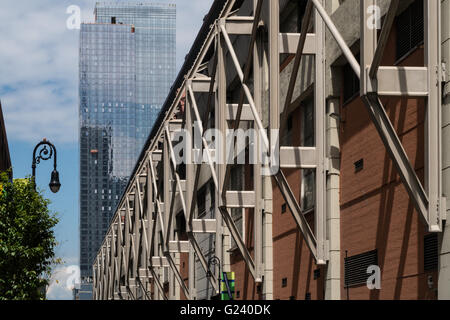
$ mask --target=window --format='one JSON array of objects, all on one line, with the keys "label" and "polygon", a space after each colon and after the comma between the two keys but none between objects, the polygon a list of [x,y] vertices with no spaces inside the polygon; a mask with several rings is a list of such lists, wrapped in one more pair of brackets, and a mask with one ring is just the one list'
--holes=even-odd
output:
[{"label": "window", "polygon": [[368,267],[374,265],[378,265],[378,254],[377,250],[364,253],[350,257],[345,258],[344,264],[345,272],[344,270],[345,282],[345,287],[355,286],[359,285],[366,284],[368,277],[370,276],[367,272]]},{"label": "window", "polygon": [[198,218],[203,217],[206,213],[206,188],[204,185],[197,193],[197,202]]},{"label": "window", "polygon": [[[301,27],[307,4],[307,0],[289,0],[287,4],[280,17],[280,32],[285,33],[301,33]],[[286,21],[292,21],[292,23],[286,23]]]},{"label": "window", "polygon": [[285,134],[283,137],[283,145],[288,146],[292,145],[292,136],[293,122],[293,118],[290,114],[287,120],[287,124]]},{"label": "window", "polygon": [[283,278],[282,281],[282,286],[283,288],[287,287],[287,278]]},{"label": "window", "polygon": [[[232,208],[230,213],[233,220],[239,232],[239,233],[245,243],[244,231],[245,229],[245,208]],[[231,190],[238,191],[242,190],[243,188],[244,175],[244,171],[242,166],[237,166],[231,170]],[[237,244],[235,242],[232,238],[232,248],[236,248]]]},{"label": "window", "polygon": [[396,54],[397,60],[401,59],[411,51],[423,43],[424,39],[424,4],[423,0],[416,0],[402,13],[397,17],[396,24],[397,31]]},{"label": "window", "polygon": [[[315,145],[314,128],[314,104],[312,99],[309,99],[302,104],[301,132],[301,146],[308,147],[312,147]],[[303,212],[309,211],[314,208],[315,198],[315,171],[312,169],[302,170],[301,189],[301,204]]]},{"label": "window", "polygon": [[184,216],[185,215],[181,213],[176,216],[176,231],[181,239],[184,236],[186,232],[186,221]]},{"label": "window", "polygon": [[[343,94],[344,96],[344,103],[347,103],[358,95],[360,91],[360,80],[348,62],[343,68],[343,72],[344,90]],[[356,60],[360,61],[360,56],[359,54],[355,56]]]},{"label": "window", "polygon": [[[314,103],[312,99],[309,99],[302,104],[301,109],[301,147],[312,147],[315,145],[314,130],[315,126],[314,125]],[[288,124],[289,127],[289,121]],[[292,122],[291,125],[292,128]]]},{"label": "window", "polygon": [[434,271],[438,269],[438,238],[437,234],[431,234],[424,237],[424,270],[425,272],[430,271]]},{"label": "window", "polygon": [[302,169],[301,192],[301,203],[302,211],[305,212],[314,209],[315,203],[315,169]]}]

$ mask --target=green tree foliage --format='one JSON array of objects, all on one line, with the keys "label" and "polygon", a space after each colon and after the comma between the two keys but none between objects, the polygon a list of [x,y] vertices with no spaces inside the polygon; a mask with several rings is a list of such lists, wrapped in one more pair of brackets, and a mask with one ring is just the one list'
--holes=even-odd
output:
[{"label": "green tree foliage", "polygon": [[40,300],[45,299],[44,289],[50,276],[52,266],[55,262],[54,251],[56,244],[53,228],[59,220],[48,209],[49,201],[42,196],[41,192],[35,192],[30,179],[16,180],[12,184],[6,173],[0,173],[0,300]]}]

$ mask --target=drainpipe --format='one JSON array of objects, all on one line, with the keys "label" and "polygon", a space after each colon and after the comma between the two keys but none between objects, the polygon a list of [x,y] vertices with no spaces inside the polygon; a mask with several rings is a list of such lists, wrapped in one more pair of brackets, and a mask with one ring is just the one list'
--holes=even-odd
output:
[{"label": "drainpipe", "polygon": [[[447,216],[450,217],[450,204],[448,200],[450,199],[450,27],[447,22],[450,16],[450,0],[445,0],[441,2],[442,8],[442,57],[445,68],[445,83],[443,92],[442,115],[442,151],[443,157],[442,162],[443,170],[442,174],[443,190],[444,197],[447,197]],[[443,232],[439,237],[439,263],[438,286],[438,300],[450,300],[450,225],[445,226],[445,220],[444,223]]]}]

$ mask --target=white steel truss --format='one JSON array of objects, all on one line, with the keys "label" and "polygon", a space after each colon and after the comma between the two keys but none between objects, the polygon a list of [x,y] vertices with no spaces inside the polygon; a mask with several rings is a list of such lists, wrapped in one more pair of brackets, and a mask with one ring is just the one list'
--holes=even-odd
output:
[{"label": "white steel truss", "polygon": [[[412,202],[431,232],[440,232],[445,215],[445,201],[442,197],[441,176],[441,130],[440,1],[425,1],[425,67],[403,67],[381,66],[381,61],[400,0],[391,0],[380,35],[368,26],[369,7],[375,5],[375,0],[361,0],[361,62],[357,61],[355,57],[324,8],[324,0],[308,0],[300,34],[280,33],[280,1],[254,0],[252,16],[237,16],[232,11],[235,1],[229,0],[211,29],[200,52],[151,144],[120,204],[94,264],[94,299],[178,299],[180,288],[187,299],[196,299],[194,262],[196,258],[206,273],[210,273],[209,264],[196,239],[196,233],[216,234],[215,252],[222,264],[222,270],[229,271],[229,236],[233,239],[255,283],[264,283],[266,275],[265,264],[269,258],[264,256],[264,198],[261,179],[263,170],[278,167],[273,176],[317,264],[326,265],[329,260],[329,241],[327,233],[327,176],[330,170],[326,139],[325,33],[328,29],[361,82],[361,94],[371,118],[399,174]],[[425,187],[421,184],[381,103],[380,96],[400,96],[423,97],[427,99],[426,162]],[[269,162],[253,164],[252,190],[229,190],[233,164],[217,162],[218,156],[227,154],[226,143],[219,149],[209,143],[204,133],[210,126],[212,114],[214,127],[224,134],[230,128],[237,130],[244,122],[257,129],[262,138],[255,142],[255,150],[265,150]],[[296,147],[280,145],[279,134],[284,132],[302,59],[307,55],[314,56],[314,85],[315,147]],[[314,231],[309,225],[282,169],[315,169],[315,186]],[[196,130],[201,134],[201,146],[194,146],[192,141],[185,141],[188,151],[187,160],[191,160],[200,154],[205,154],[205,165],[189,162],[185,165],[186,179],[181,179],[175,155],[173,135],[183,128],[193,137]],[[213,181],[216,193],[215,219],[196,219],[197,190],[201,187],[202,170],[206,170]],[[254,211],[253,255],[249,250],[231,215],[231,209],[250,209]],[[282,53],[296,54],[284,108],[280,107],[280,57]],[[181,211],[186,221],[187,241],[178,240],[174,228],[174,216]],[[180,272],[180,254],[189,254],[189,284],[185,282]],[[268,107],[263,111],[262,74],[265,67],[268,74]],[[239,96],[238,104],[229,103],[227,95],[231,83],[237,84]],[[239,54],[234,46],[239,38],[247,39],[248,50],[246,55]],[[219,293],[218,278],[220,273],[216,272],[209,279],[212,288]],[[170,292],[165,291],[164,280],[169,270]],[[177,118],[183,97],[185,101],[182,120]],[[208,76],[202,73],[206,64],[210,65]],[[268,112],[268,123],[264,124],[262,114]],[[263,65],[263,54],[268,57],[267,67]]]}]

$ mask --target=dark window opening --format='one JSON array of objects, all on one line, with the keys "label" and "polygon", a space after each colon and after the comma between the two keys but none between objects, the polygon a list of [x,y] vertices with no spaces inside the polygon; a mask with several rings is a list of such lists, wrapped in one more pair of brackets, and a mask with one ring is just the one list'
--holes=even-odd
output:
[{"label": "dark window opening", "polygon": [[283,278],[282,281],[282,286],[283,288],[287,287],[287,278]]},{"label": "dark window opening", "polygon": [[[343,68],[344,88],[344,103],[347,103],[358,95],[360,91],[360,80],[348,62]],[[359,54],[355,57],[359,62],[360,58],[360,55]]]},{"label": "dark window opening", "polygon": [[411,51],[420,45],[424,43],[424,4],[423,0],[416,0],[402,13],[396,19],[397,36],[396,47],[396,56],[397,60],[401,59]]},{"label": "dark window opening", "polygon": [[297,26],[297,32],[300,33],[301,31],[303,20],[305,13],[308,1],[304,0],[300,0],[302,1],[298,1],[297,10],[297,15],[298,19]]},{"label": "dark window opening", "polygon": [[199,218],[205,215],[206,213],[206,189],[207,188],[203,187],[197,192],[197,200],[198,216]]},{"label": "dark window opening", "polygon": [[179,235],[180,239],[181,238],[185,235],[186,231],[186,221],[183,213],[176,215],[176,231]]},{"label": "dark window opening", "polygon": [[282,205],[281,211],[282,213],[286,213],[287,209],[287,207],[286,203]]},{"label": "dark window opening", "polygon": [[111,22],[112,24],[116,24],[116,17],[111,17]]},{"label": "dark window opening", "polygon": [[[307,4],[307,0],[289,0],[280,16],[280,33],[290,33],[294,32],[299,33],[301,32],[301,27],[306,9]],[[286,21],[293,22],[291,23],[286,23]]]}]

